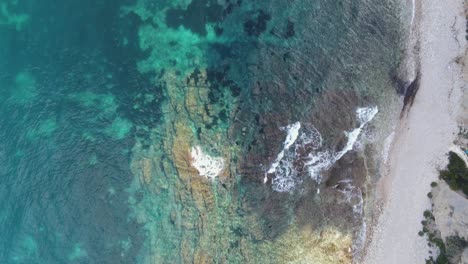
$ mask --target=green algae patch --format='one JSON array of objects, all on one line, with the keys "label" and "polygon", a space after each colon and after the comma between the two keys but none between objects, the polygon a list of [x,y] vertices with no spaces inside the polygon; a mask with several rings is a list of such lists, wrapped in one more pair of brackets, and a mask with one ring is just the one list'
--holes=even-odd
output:
[{"label": "green algae patch", "polygon": [[161,6],[147,1],[138,1],[135,6],[123,8],[123,14],[133,13],[140,17],[145,22],[140,27],[138,33],[139,48],[149,54],[146,58],[138,63],[138,69],[141,73],[158,72],[169,69],[176,69],[181,74],[182,78],[198,67],[204,68],[208,66],[206,57],[210,52],[210,44],[223,43],[228,41],[228,39],[218,36],[215,31],[215,25],[211,23],[206,23],[203,30],[206,34],[200,34],[182,25],[175,27],[170,27],[167,23],[167,12],[170,7],[183,10],[192,2],[190,1],[174,1]]},{"label": "green algae patch", "polygon": [[12,27],[16,29],[17,31],[21,31],[26,24],[30,21],[30,17],[28,14],[19,12],[13,11],[12,10],[16,9],[16,5],[18,4],[18,1],[7,1],[0,3],[0,26],[3,25],[3,26]]},{"label": "green algae patch", "polygon": [[81,136],[82,138],[83,139],[90,142],[95,142],[96,140],[95,134],[94,136],[90,131],[86,131],[84,132],[83,132]]},{"label": "green algae patch", "polygon": [[[322,87],[343,87],[335,79],[334,74],[322,76],[321,66],[333,68],[343,65],[338,53],[351,58],[348,47],[340,47],[340,43],[347,43],[346,32],[350,29],[341,23],[342,18],[334,4],[324,3],[325,13],[320,6],[311,7],[307,0],[292,4],[282,1],[264,3],[256,2],[206,1],[202,0],[161,2],[139,0],[136,5],[125,9],[124,13],[132,13],[140,18],[138,44],[144,56],[137,64],[139,72],[150,76],[156,85],[162,88],[161,121],[154,127],[148,127],[149,139],[144,141],[137,138],[131,164],[135,179],[130,190],[129,204],[136,220],[144,226],[147,236],[145,251],[142,255],[142,263],[163,263],[168,261],[184,263],[264,263],[266,259],[275,263],[350,263],[352,258],[353,221],[361,223],[347,203],[345,209],[349,211],[349,224],[330,221],[320,214],[341,193],[329,191],[330,198],[320,205],[314,188],[306,189],[303,197],[295,193],[274,193],[268,183],[264,184],[258,174],[262,174],[267,157],[272,155],[272,142],[279,141],[272,128],[295,120],[310,119],[312,97],[321,91]],[[206,10],[209,5],[225,5],[222,19],[212,23]],[[207,168],[223,159],[223,166],[208,177],[197,163],[197,153],[204,157],[202,164]],[[327,26],[339,21],[337,34],[331,34]],[[308,18],[307,23],[293,24],[289,18]],[[317,219],[311,219],[308,212],[317,212]],[[306,6],[314,12],[303,14]],[[138,110],[144,104],[135,104]],[[199,10],[189,11],[196,6]]]},{"label": "green algae patch", "polygon": [[110,127],[106,128],[105,131],[106,134],[120,140],[121,139],[125,138],[131,130],[133,126],[131,122],[126,119],[120,117],[116,117],[118,118],[115,118]]},{"label": "green algae patch", "polygon": [[38,95],[37,87],[37,83],[35,78],[30,72],[26,71],[22,71],[15,76],[14,83],[13,87],[11,87],[10,92],[10,99],[13,103],[22,105],[31,103]]},{"label": "green algae patch", "polygon": [[[145,263],[162,263],[172,258],[176,262],[189,262],[194,260],[198,263],[217,259],[204,254],[216,253],[217,243],[212,243],[211,237],[216,230],[220,230],[219,235],[223,237],[223,249],[219,249],[219,255],[229,248],[227,240],[231,237],[228,234],[231,224],[240,223],[228,205],[232,199],[230,193],[223,189],[219,190],[218,181],[228,180],[229,159],[226,160],[226,167],[211,179],[201,175],[192,165],[193,159],[190,150],[198,145],[211,155],[224,158],[229,157],[229,143],[223,140],[229,126],[224,124],[227,120],[214,125],[209,129],[205,129],[205,124],[213,123],[213,117],[220,111],[217,105],[209,104],[209,89],[203,88],[208,86],[205,70],[199,70],[180,77],[174,71],[168,71],[162,76],[166,85],[165,93],[167,100],[163,102],[162,109],[166,113],[159,127],[151,128],[152,138],[150,149],[142,149],[140,141],[133,149],[132,170],[138,180],[133,182],[130,194],[146,188],[149,192],[140,201],[131,196],[129,201],[138,222],[143,223],[149,234],[148,243],[152,245],[143,257]],[[201,228],[208,232],[197,232]],[[232,216],[232,220],[222,221]],[[174,241],[174,237],[181,238]]]},{"label": "green algae patch", "polygon": [[33,254],[37,252],[38,248],[37,242],[35,241],[33,237],[29,236],[28,236],[23,240],[22,240],[21,244],[23,248],[24,248],[28,255]]},{"label": "green algae patch", "polygon": [[51,118],[44,120],[40,121],[36,127],[34,129],[30,130],[26,133],[26,138],[30,140],[36,140],[40,138],[44,138],[51,137],[56,130],[57,130],[58,126],[57,122],[55,118]]},{"label": "green algae patch", "polygon": [[[306,259],[308,263],[349,263],[352,257],[349,250],[352,245],[351,235],[332,229],[313,231],[299,228],[293,219],[281,235],[270,237],[271,229],[265,228],[263,216],[253,212],[246,200],[250,199],[243,191],[235,172],[237,164],[234,159],[242,152],[237,145],[228,142],[231,119],[225,117],[213,122],[215,116],[224,110],[229,117],[236,107],[236,102],[227,91],[220,94],[220,99],[211,104],[209,97],[209,81],[205,70],[198,70],[181,79],[173,72],[166,72],[164,76],[167,100],[162,107],[166,114],[160,127],[154,128],[152,144],[149,149],[143,149],[139,141],[133,149],[132,170],[136,177],[129,191],[130,195],[129,204],[137,221],[143,225],[148,233],[148,251],[141,256],[143,263],[163,263],[169,260],[184,263],[262,263],[267,259],[275,263],[301,263],[301,259]],[[222,157],[225,162],[225,168],[214,177],[204,177],[194,166],[195,156],[190,153],[190,149],[199,145],[205,151],[214,157]],[[146,191],[140,200],[135,197],[141,189]],[[264,188],[258,184],[259,192]]]},{"label": "green algae patch", "polygon": [[96,93],[89,91],[85,91],[83,92],[73,93],[69,95],[69,100],[79,103],[79,105],[85,108],[98,110],[100,115],[111,115],[116,113],[118,107],[115,96],[111,94],[104,94]]},{"label": "green algae patch", "polygon": [[36,241],[32,236],[28,235],[24,237],[14,249],[13,252],[11,259],[15,262],[22,263],[27,263],[33,259],[37,259],[38,255],[38,245]]},{"label": "green algae patch", "polygon": [[71,252],[68,256],[68,260],[71,261],[73,261],[87,257],[87,253],[86,250],[83,249],[81,244],[79,243],[77,244],[75,244]]},{"label": "green algae patch", "polygon": [[150,51],[149,57],[138,63],[138,68],[140,72],[145,73],[153,71],[160,71],[169,68],[177,68],[184,75],[188,73],[196,67],[206,67],[205,58],[209,43],[213,43],[216,41],[214,32],[212,27],[207,27],[209,33],[207,37],[203,37],[182,26],[176,29],[168,28],[165,24],[161,24],[157,27],[150,24],[146,24],[140,28],[138,35],[140,48],[145,51]]},{"label": "green algae patch", "polygon": [[57,123],[55,119],[48,119],[46,120],[40,124],[39,129],[39,134],[45,136],[50,136],[56,131],[57,127]]},{"label": "green algae patch", "polygon": [[90,156],[88,160],[90,165],[93,166],[97,164],[98,162],[97,154],[93,152]]},{"label": "green algae patch", "polygon": [[[133,123],[127,119],[118,115],[118,103],[116,98],[113,94],[107,93],[97,93],[89,91],[82,91],[84,92],[73,93],[68,96],[68,100],[77,104],[77,106],[87,111],[91,115],[88,120],[91,122],[92,126],[91,128],[82,132],[82,138],[87,141],[94,142],[97,140],[99,134],[103,134],[118,140],[124,139],[133,128]],[[103,125],[103,120],[113,121],[109,124]]]}]

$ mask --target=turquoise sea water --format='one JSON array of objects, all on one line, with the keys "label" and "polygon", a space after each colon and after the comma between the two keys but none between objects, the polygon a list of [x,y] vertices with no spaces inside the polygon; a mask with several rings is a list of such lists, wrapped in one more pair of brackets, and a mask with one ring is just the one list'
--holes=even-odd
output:
[{"label": "turquoise sea water", "polygon": [[[293,1],[135,0],[74,0],[56,1],[0,0],[0,263],[298,263],[344,263],[352,257],[346,251],[363,220],[352,213],[356,201],[339,196],[351,187],[337,187],[344,174],[339,169],[363,167],[361,156],[350,153],[319,182],[300,169],[301,160],[292,165],[294,187],[284,192],[274,188],[274,179],[282,176],[282,170],[271,174],[263,184],[265,173],[280,151],[286,136],[285,127],[300,121],[302,132],[319,130],[324,142],[320,147],[339,153],[346,141],[345,133],[359,126],[355,108],[385,104],[385,98],[394,94],[392,79],[399,64],[403,34],[397,1],[332,1],[310,0]],[[197,145],[207,156],[223,158],[222,170],[213,181],[203,176],[193,163],[193,150]],[[365,184],[358,169],[347,169],[345,174],[363,191]],[[294,159],[312,150],[305,142]]]}]

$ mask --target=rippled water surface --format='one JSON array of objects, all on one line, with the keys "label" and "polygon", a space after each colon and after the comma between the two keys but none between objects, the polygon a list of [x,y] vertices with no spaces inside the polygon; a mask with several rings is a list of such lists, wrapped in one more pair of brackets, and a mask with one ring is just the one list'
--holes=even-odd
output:
[{"label": "rippled water surface", "polygon": [[308,0],[287,1],[223,0],[66,0],[62,1],[0,0],[0,263],[347,263],[358,250],[354,242],[362,235],[364,198],[368,195],[369,169],[375,165],[363,158],[374,151],[378,136],[372,134],[386,110],[388,98],[394,96],[393,81],[400,58],[402,38],[400,7],[396,1]]}]

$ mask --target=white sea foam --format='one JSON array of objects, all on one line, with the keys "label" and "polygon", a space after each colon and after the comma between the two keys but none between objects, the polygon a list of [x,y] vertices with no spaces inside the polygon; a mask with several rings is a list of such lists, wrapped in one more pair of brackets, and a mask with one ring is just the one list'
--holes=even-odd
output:
[{"label": "white sea foam", "polygon": [[267,174],[274,173],[275,176],[272,180],[272,188],[276,191],[281,192],[285,192],[289,191],[302,182],[302,180],[294,166],[294,162],[304,158],[300,155],[305,155],[302,148],[306,146],[313,150],[318,149],[322,144],[322,137],[315,127],[309,124],[303,125],[297,122],[286,127],[287,135],[286,139],[283,144],[283,150],[279,153],[277,158],[266,173],[265,176],[265,183],[267,179]]},{"label": "white sea foam", "polygon": [[335,157],[335,162],[342,158],[346,153],[353,149],[354,145],[356,142],[361,132],[361,128],[357,128],[350,132],[345,132],[345,134],[348,140],[344,148],[340,151],[339,151]]},{"label": "white sea foam", "polygon": [[275,172],[280,164],[280,163],[284,157],[285,151],[286,151],[294,144],[298,137],[300,128],[301,128],[301,122],[297,122],[293,124],[286,127],[287,135],[285,140],[283,144],[283,148],[279,154],[278,153],[277,157],[270,167],[265,175],[264,182],[266,183],[268,179],[267,174]]},{"label": "white sea foam", "polygon": [[309,173],[309,176],[319,183],[321,182],[320,172],[329,168],[336,162],[344,156],[345,154],[353,149],[365,125],[373,119],[378,112],[378,107],[367,107],[365,108],[358,108],[356,111],[357,120],[359,121],[359,127],[355,129],[350,132],[344,132],[347,137],[347,142],[344,148],[340,151],[336,153],[332,153],[328,151],[326,151],[315,153],[310,153],[308,158],[310,159],[306,163],[307,169]]},{"label": "white sea foam", "polygon": [[272,181],[272,187],[275,191],[280,192],[285,192],[289,191],[295,187],[295,186],[301,182],[301,180],[298,176],[298,174],[294,167],[294,161],[293,157],[288,155],[287,157],[280,161],[280,165],[276,167],[275,171],[275,176]]},{"label": "white sea foam", "polygon": [[359,127],[355,129],[350,132],[345,132],[345,134],[348,138],[346,146],[339,152],[337,154],[335,158],[335,162],[342,158],[346,153],[352,150],[355,144],[365,125],[373,119],[378,112],[378,108],[376,107],[367,107],[365,108],[358,108],[356,111],[357,118],[360,123]]},{"label": "white sea foam", "polygon": [[[315,151],[322,147],[323,140],[321,134],[312,126],[307,124],[301,127],[301,123],[297,122],[286,127],[287,135],[283,144],[283,148],[265,174],[264,183],[268,181],[267,174],[276,174],[272,181],[272,186],[275,191],[284,192],[289,191],[295,187],[301,181],[299,176],[293,165],[296,158],[300,158],[304,159],[304,168],[310,177],[320,184],[322,179],[321,172],[328,169],[348,152],[353,150],[366,124],[372,120],[378,112],[378,107],[365,107],[356,109],[356,117],[359,123],[358,127],[349,132],[345,131],[347,142],[345,146],[341,151],[335,152],[328,150]],[[299,148],[307,145],[313,150],[304,157],[298,157],[297,153]],[[292,146],[294,151],[290,150]]]},{"label": "white sea foam", "polygon": [[224,168],[224,159],[220,157],[213,157],[203,152],[200,146],[196,146],[191,148],[192,166],[198,170],[200,176],[204,176],[210,179],[214,179],[221,173]]},{"label": "white sea foam", "polygon": [[299,122],[297,122],[287,127],[287,135],[284,144],[284,149],[288,149],[294,144],[297,139],[299,135],[299,131],[301,127],[301,123]]},{"label": "white sea foam", "polygon": [[313,153],[309,153],[308,157],[306,158],[308,159],[305,163],[306,168],[308,173],[310,177],[316,181],[318,183],[320,183],[322,178],[321,177],[321,171],[328,169],[334,162],[334,157],[332,153],[328,151],[323,151],[321,152]]},{"label": "white sea foam", "polygon": [[360,123],[360,127],[362,127],[373,119],[378,112],[378,109],[375,105],[374,107],[370,107],[358,108],[356,111],[357,117],[361,124]]},{"label": "white sea foam", "polygon": [[303,146],[307,145],[311,147],[313,148],[311,149],[317,149],[321,147],[323,142],[322,136],[321,135],[317,129],[313,126],[309,124],[305,124],[301,127],[303,128],[298,140],[297,143],[298,144]]}]

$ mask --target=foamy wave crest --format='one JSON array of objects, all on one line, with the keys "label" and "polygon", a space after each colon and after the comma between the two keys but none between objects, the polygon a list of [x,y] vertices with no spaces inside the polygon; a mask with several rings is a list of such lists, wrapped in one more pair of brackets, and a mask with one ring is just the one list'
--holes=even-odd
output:
[{"label": "foamy wave crest", "polygon": [[286,192],[291,190],[298,184],[302,182],[300,178],[298,177],[298,173],[293,164],[294,160],[293,157],[288,157],[281,160],[279,164],[276,168],[274,172],[275,176],[272,181],[272,187],[274,191],[281,192]]},{"label": "foamy wave crest", "polygon": [[342,158],[346,153],[352,150],[355,144],[365,125],[373,119],[378,112],[378,108],[376,107],[368,107],[366,108],[358,108],[356,111],[357,118],[360,123],[359,127],[355,129],[350,132],[345,132],[346,137],[347,135],[348,140],[346,146],[341,151],[337,153],[335,162]]},{"label": "foamy wave crest", "polygon": [[320,183],[322,179],[321,175],[321,171],[325,170],[332,166],[335,161],[335,159],[332,153],[328,151],[321,151],[323,152],[311,153],[308,155],[308,159],[305,163],[306,169],[310,177],[316,181],[316,182]]},{"label": "foamy wave crest", "polygon": [[200,146],[196,146],[191,148],[192,166],[198,170],[200,176],[204,176],[210,179],[214,179],[216,177],[221,173],[224,168],[224,159],[220,157],[213,157],[203,152]]},{"label": "foamy wave crest", "polygon": [[272,180],[272,189],[279,192],[285,192],[289,191],[302,182],[301,178],[299,177],[299,173],[295,167],[295,162],[304,158],[301,158],[307,150],[314,150],[318,148],[322,145],[322,138],[319,132],[312,126],[307,124],[303,125],[297,122],[284,128],[287,133],[286,138],[283,144],[283,148],[265,174],[264,183],[268,180],[267,174],[274,174],[275,177]]},{"label": "foamy wave crest", "polygon": [[357,117],[361,124],[360,126],[361,128],[366,124],[372,120],[378,112],[378,108],[375,106],[373,107],[358,108],[356,111]]},{"label": "foamy wave crest", "polygon": [[321,172],[328,169],[348,152],[354,148],[366,124],[372,120],[378,112],[378,107],[366,107],[356,109],[356,117],[360,126],[350,131],[344,131],[347,138],[347,142],[345,146],[341,151],[335,152],[328,150],[318,150],[322,147],[323,141],[321,134],[311,125],[301,125],[300,121],[286,127],[287,135],[283,144],[283,148],[269,168],[265,173],[264,182],[268,181],[268,174],[275,174],[272,182],[272,186],[275,191],[284,192],[292,190],[301,180],[295,167],[294,164],[301,164],[310,177],[320,184],[322,179]]},{"label": "foamy wave crest", "polygon": [[321,135],[317,129],[313,126],[309,124],[303,124],[303,129],[300,135],[297,143],[302,146],[309,146],[313,149],[317,149],[321,147],[322,145],[323,140]]},{"label": "foamy wave crest", "polygon": [[294,144],[298,137],[300,128],[301,128],[301,122],[297,122],[293,124],[286,127],[287,135],[285,140],[283,144],[283,148],[279,154],[278,153],[277,157],[268,170],[265,174],[264,182],[268,181],[267,174],[271,173],[275,173],[283,158],[285,154],[285,151],[289,150],[290,146]]},{"label": "foamy wave crest", "polygon": [[309,176],[319,183],[321,182],[321,177],[320,175],[321,171],[327,170],[329,168],[336,162],[342,158],[345,154],[353,149],[365,125],[373,119],[378,112],[378,107],[367,107],[365,108],[358,108],[356,111],[357,120],[359,121],[359,127],[349,132],[345,131],[345,134],[347,138],[347,142],[344,148],[340,151],[336,153],[331,153],[330,151],[326,151],[315,153],[310,153],[308,157],[309,160],[306,163],[307,169]]}]

